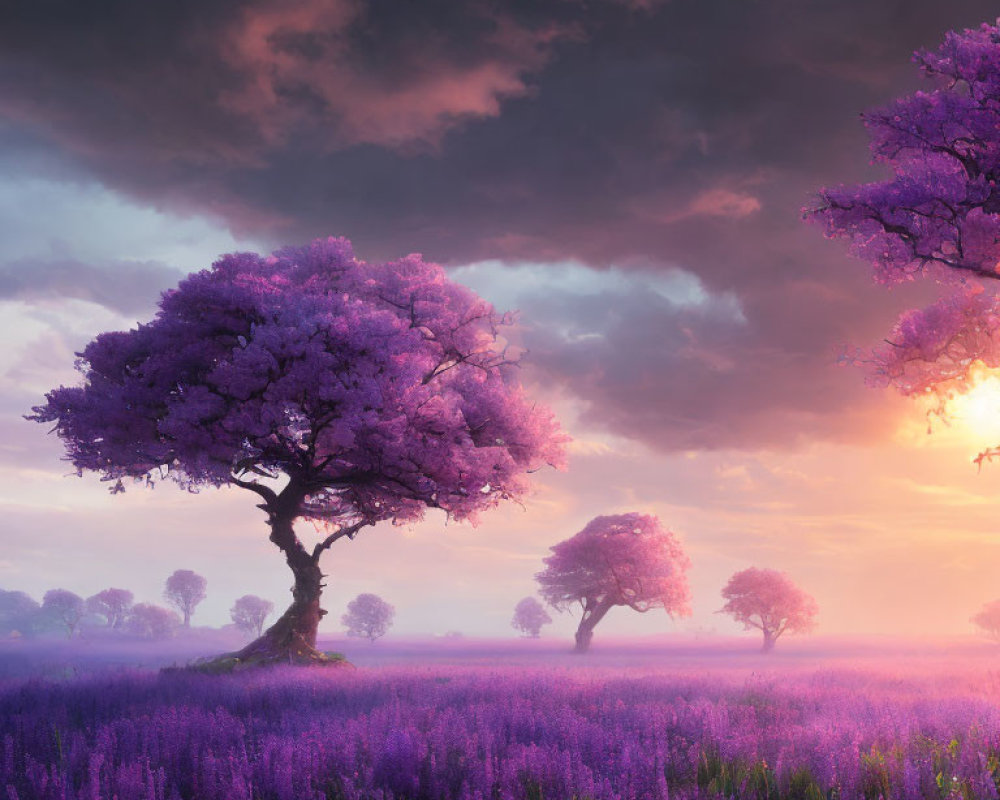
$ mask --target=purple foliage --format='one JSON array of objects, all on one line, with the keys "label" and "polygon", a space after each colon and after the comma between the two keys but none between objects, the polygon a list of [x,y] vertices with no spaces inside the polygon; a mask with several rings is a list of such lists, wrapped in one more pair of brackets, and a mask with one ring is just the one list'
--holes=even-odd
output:
[{"label": "purple foliage", "polygon": [[165,580],[164,598],[182,614],[184,627],[190,627],[190,619],[197,605],[201,603],[206,597],[207,580],[191,570],[178,569]]},{"label": "purple foliage", "polygon": [[525,471],[562,462],[565,438],[550,412],[525,398],[500,333],[511,321],[469,290],[448,280],[442,268],[413,255],[384,265],[356,260],[348,240],[330,238],[263,257],[250,253],[230,254],[163,294],[157,318],[130,331],[102,333],[83,350],[79,364],[85,385],[54,389],[31,418],[54,425],[77,469],[98,472],[118,490],[128,478],[148,483],[170,477],[186,487],[237,485],[264,475],[286,475],[304,482],[294,516],[330,523],[418,519],[426,507],[439,507],[462,519],[526,492]]},{"label": "purple foliage", "polygon": [[152,604],[140,603],[134,605],[131,609],[125,624],[126,629],[131,633],[137,636],[150,639],[161,639],[170,636],[181,623],[177,615],[168,609]]},{"label": "purple foliage", "polygon": [[37,623],[38,613],[40,609],[40,604],[24,592],[0,590],[0,636],[8,636],[12,634],[23,635],[31,632]]},{"label": "purple foliage", "polygon": [[[996,285],[1000,270],[1000,25],[982,24],[980,28],[948,33],[938,50],[916,52],[914,60],[932,84],[930,91],[918,91],[864,115],[874,161],[890,167],[891,175],[883,181],[822,189],[806,216],[824,225],[827,234],[848,239],[855,255],[871,263],[875,279],[891,285],[925,274],[956,285],[952,293],[927,307],[905,312],[882,344],[869,354],[860,353],[853,359],[866,365],[873,380],[911,395],[932,392],[945,399],[973,384],[978,366],[1000,367],[1000,301]],[[992,449],[984,452],[977,461],[1000,452]]]},{"label": "purple foliage", "polygon": [[231,618],[236,626],[247,633],[259,636],[262,632],[264,623],[273,610],[273,603],[259,596],[247,594],[237,599],[230,611]]},{"label": "purple foliage", "polygon": [[582,674],[550,669],[441,668],[385,669],[377,672],[280,670],[222,677],[185,674],[99,676],[67,683],[7,682],[0,690],[0,783],[9,798],[116,798],[120,800],[376,798],[719,798],[858,798],[997,797],[1000,709],[972,692],[928,692],[929,682],[854,671],[808,673],[795,676],[740,679],[726,673],[694,676]]},{"label": "purple foliage", "polygon": [[41,613],[61,628],[65,630],[67,637],[72,637],[80,623],[85,612],[85,602],[81,597],[70,591],[63,589],[53,589],[45,593],[41,607]]},{"label": "purple foliage", "polygon": [[[163,294],[156,318],[129,331],[102,333],[79,354],[83,385],[52,390],[28,419],[53,424],[77,470],[97,472],[117,494],[130,479],[149,484],[170,478],[187,488],[234,486],[256,494],[267,517],[270,535],[295,577],[292,605],[262,637],[239,652],[241,660],[322,661],[314,646],[322,610],[320,557],[335,542],[381,521],[415,521],[431,507],[474,523],[479,513],[527,493],[529,473],[546,464],[561,465],[566,441],[551,412],[528,401],[502,330],[513,321],[469,290],[450,281],[441,267],[414,255],[386,264],[369,264],[355,258],[346,239],[326,239],[264,257],[248,253],[228,255]],[[185,628],[203,591],[179,598],[168,585],[165,597],[183,613]],[[299,519],[319,523],[325,538],[310,547],[293,529]]]},{"label": "purple foliage", "polygon": [[359,595],[348,604],[346,613],[342,616],[341,621],[346,629],[348,636],[366,638],[371,642],[385,635],[392,623],[395,613],[395,608],[379,596],[369,593],[364,593]]},{"label": "purple foliage", "polygon": [[542,597],[560,612],[579,602],[583,613],[575,636],[577,652],[585,652],[589,647],[594,628],[613,606],[624,606],[642,613],[662,607],[669,615],[690,615],[689,603],[690,594],[685,573],[691,564],[673,533],[664,528],[656,516],[632,512],[595,517],[576,535],[551,547],[552,554],[543,560],[547,568],[536,575]]},{"label": "purple foliage", "polygon": [[133,604],[134,597],[132,591],[116,588],[108,588],[86,599],[86,610],[105,616],[107,627],[115,629],[122,627]]},{"label": "purple foliage", "polygon": [[551,618],[537,599],[529,596],[524,598],[516,605],[511,625],[524,636],[532,638],[538,638],[542,627],[552,622]]}]

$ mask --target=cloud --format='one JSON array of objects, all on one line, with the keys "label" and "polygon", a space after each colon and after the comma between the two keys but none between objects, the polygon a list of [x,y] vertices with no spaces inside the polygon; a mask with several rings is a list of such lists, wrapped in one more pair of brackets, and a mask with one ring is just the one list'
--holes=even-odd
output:
[{"label": "cloud", "polygon": [[[393,148],[434,145],[447,131],[472,119],[498,116],[502,101],[531,92],[529,77],[547,63],[553,44],[574,34],[574,28],[549,19],[530,25],[479,4],[428,3],[413,7],[354,0],[233,3],[228,0],[147,3],[141,13],[127,6],[110,7],[101,14],[79,18],[73,3],[58,2],[43,13],[22,7],[5,15],[0,62],[1,113],[11,122],[38,129],[84,159],[137,167],[143,158],[156,167],[172,164],[198,183],[200,169],[215,164],[251,168],[266,166],[268,152],[276,147],[309,145],[322,151],[369,143]],[[128,43],[127,47],[105,47],[108,40]]]},{"label": "cloud", "polygon": [[122,313],[151,312],[162,291],[175,285],[184,273],[159,262],[119,261],[106,263],[99,266],[70,259],[55,260],[24,259],[0,265],[0,299],[38,300],[42,299],[69,298],[89,301]]},{"label": "cloud", "polygon": [[593,270],[577,263],[505,265],[501,262],[482,262],[454,270],[453,276],[501,306],[519,308],[527,377],[540,385],[576,398],[579,418],[586,428],[611,432],[666,451],[792,447],[812,439],[871,440],[892,436],[892,428],[884,423],[890,407],[888,396],[865,389],[860,375],[835,368],[833,343],[856,305],[849,296],[833,297],[806,283],[793,283],[743,301],[734,291],[712,291],[693,273],[675,266],[658,270]]},{"label": "cloud", "polygon": [[[503,16],[480,12],[475,55],[447,28],[427,26],[419,16],[409,17],[406,33],[391,35],[388,41],[373,41],[379,26],[374,10],[355,0],[326,3],[303,0],[292,3],[264,3],[248,7],[222,35],[221,60],[239,77],[238,86],[219,95],[222,108],[253,122],[268,145],[282,142],[305,125],[320,124],[328,127],[325,144],[333,148],[368,143],[394,148],[424,144],[437,145],[446,131],[470,119],[499,116],[501,101],[530,92],[526,77],[546,63],[552,43],[571,32],[552,24],[530,30]],[[391,48],[391,56],[373,56],[364,46]],[[399,31],[403,27],[397,18],[392,27]]]},{"label": "cloud", "polygon": [[733,191],[726,189],[712,189],[700,193],[691,203],[689,209],[691,214],[703,214],[714,216],[741,218],[748,216],[761,209],[761,204],[758,198],[752,195]]},{"label": "cloud", "polygon": [[[857,375],[831,367],[841,345],[875,341],[914,292],[887,295],[869,286],[863,267],[801,223],[799,211],[819,185],[871,176],[858,112],[913,88],[912,49],[939,41],[945,30],[995,16],[987,0],[967,0],[947,6],[928,0],[871,6],[857,0],[826,6],[777,0],[661,4],[647,12],[619,3],[406,4],[377,0],[296,3],[175,0],[113,5],[94,15],[68,0],[22,5],[0,18],[0,144],[9,154],[4,170],[22,154],[57,177],[86,175],[156,210],[212,216],[265,248],[334,233],[349,236],[361,257],[381,260],[416,251],[455,268],[474,263],[529,264],[547,278],[516,269],[506,274],[527,287],[519,300],[534,355],[551,385],[582,397],[590,424],[667,448],[788,446],[814,437],[877,436],[886,399],[863,389]],[[105,263],[70,251],[59,254],[32,253],[32,259]],[[131,250],[108,261],[181,263]],[[103,299],[122,308],[151,276],[136,273],[127,297]],[[704,293],[702,305],[677,301],[681,289]],[[51,270],[60,291],[85,292]]]}]

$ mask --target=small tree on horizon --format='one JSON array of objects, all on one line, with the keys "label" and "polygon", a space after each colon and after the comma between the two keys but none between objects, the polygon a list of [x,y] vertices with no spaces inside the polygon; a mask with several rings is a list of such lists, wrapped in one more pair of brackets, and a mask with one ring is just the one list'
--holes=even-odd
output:
[{"label": "small tree on horizon", "polygon": [[0,590],[0,635],[9,635],[15,633],[25,636],[34,633],[40,609],[40,604],[26,593],[22,591],[14,591]]},{"label": "small tree on horizon", "polygon": [[595,627],[614,606],[624,606],[643,613],[660,607],[671,616],[689,615],[689,591],[685,573],[691,564],[673,533],[663,527],[656,516],[633,513],[595,517],[576,536],[552,546],[552,555],[543,560],[547,568],[536,575],[544,599],[559,612],[579,602],[583,612],[575,638],[575,651],[581,654],[589,649]]},{"label": "small tree on horizon", "polygon": [[813,628],[818,606],[813,598],[794,584],[786,574],[772,569],[761,569],[752,567],[735,573],[722,590],[722,596],[727,602],[719,612],[729,614],[747,630],[752,628],[760,630],[763,635],[762,652],[773,651],[776,640],[785,633],[807,632]]},{"label": "small tree on horizon", "polygon": [[345,627],[348,636],[366,638],[371,642],[385,635],[392,623],[395,612],[394,607],[378,596],[370,593],[362,593],[348,604],[346,613],[342,616],[341,621]]},{"label": "small tree on horizon", "polygon": [[123,589],[109,588],[90,596],[86,601],[87,610],[105,617],[108,628],[120,629],[125,621],[134,599],[132,592]]},{"label": "small tree on horizon", "polygon": [[[269,629],[235,656],[258,663],[325,663],[328,659],[315,648],[323,583],[319,558],[334,544],[382,521],[407,522],[421,519],[428,508],[440,509],[453,519],[475,521],[478,513],[526,494],[528,474],[546,464],[561,465],[566,441],[551,413],[525,397],[502,330],[513,322],[467,288],[450,281],[442,268],[415,255],[380,265],[357,260],[347,239],[329,239],[263,256],[247,253],[228,255],[163,294],[156,318],[130,331],[101,334],[78,355],[83,385],[51,390],[29,419],[53,425],[77,471],[97,471],[118,492],[131,480],[147,485],[170,478],[184,488],[229,486],[251,493],[267,517],[270,541],[279,549],[294,577],[291,606]],[[301,539],[293,527],[298,519],[318,524],[323,531],[317,543]]]},{"label": "small tree on horizon", "polygon": [[230,611],[230,617],[237,627],[251,635],[260,636],[267,617],[272,613],[274,606],[270,601],[255,595],[244,595],[236,600]]},{"label": "small tree on horizon", "polygon": [[512,627],[526,637],[531,638],[539,638],[541,627],[553,621],[542,605],[536,598],[528,596],[524,598],[516,605],[511,623]]},{"label": "small tree on horizon", "polygon": [[134,635],[149,639],[160,639],[169,638],[181,624],[181,619],[176,613],[169,609],[154,604],[138,603],[131,608],[124,627]]},{"label": "small tree on horizon", "polygon": [[184,628],[190,628],[190,620],[195,608],[206,598],[207,580],[191,570],[178,569],[165,580],[164,599],[178,610],[182,616],[182,624]]},{"label": "small tree on horizon", "polygon": [[970,620],[974,624],[993,640],[1000,641],[1000,600],[995,600],[984,605]]},{"label": "small tree on horizon", "polygon": [[84,616],[85,606],[84,600],[78,595],[68,590],[62,589],[53,589],[45,593],[41,607],[41,613],[66,630],[67,638],[72,638]]}]

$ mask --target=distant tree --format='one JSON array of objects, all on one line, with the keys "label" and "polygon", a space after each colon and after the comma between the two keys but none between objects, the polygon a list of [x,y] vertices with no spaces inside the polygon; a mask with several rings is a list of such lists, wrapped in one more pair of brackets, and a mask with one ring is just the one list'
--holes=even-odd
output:
[{"label": "distant tree", "polygon": [[270,601],[254,595],[244,595],[236,600],[230,611],[232,621],[242,630],[252,635],[260,636],[266,618],[272,613],[274,606]]},{"label": "distant tree", "polygon": [[75,632],[85,612],[85,604],[83,599],[78,595],[70,591],[62,589],[49,590],[44,596],[41,608],[41,613],[53,622],[66,630],[67,638],[71,638]]},{"label": "distant tree", "polygon": [[153,604],[139,603],[132,606],[127,618],[125,625],[127,631],[137,636],[150,639],[161,639],[170,637],[180,625],[181,621],[177,614],[170,610]]},{"label": "distant tree", "polygon": [[206,597],[207,580],[190,570],[177,570],[167,578],[164,593],[164,599],[180,611],[183,617],[183,627],[190,628],[190,619],[195,609]]},{"label": "distant tree", "polygon": [[[1000,126],[1000,27],[985,23],[978,28],[948,33],[937,50],[916,52],[913,61],[933,84],[932,91],[917,91],[863,115],[873,160],[888,167],[889,177],[881,181],[822,189],[806,217],[824,224],[828,235],[848,239],[855,255],[871,263],[876,280],[891,285],[926,275],[955,287],[948,295],[924,308],[904,311],[883,343],[869,353],[859,353],[853,360],[865,366],[876,384],[893,386],[905,395],[937,398],[943,413],[946,400],[975,386],[982,367],[1000,368],[1000,298],[997,281],[1000,276]],[[978,462],[1000,455],[1000,447],[981,451]]]},{"label": "distant tree", "polygon": [[21,635],[28,635],[34,632],[40,609],[39,603],[22,591],[12,591],[0,590],[0,635],[8,636],[16,632]]},{"label": "distant tree", "polygon": [[762,652],[768,652],[772,650],[777,639],[784,633],[806,632],[812,629],[819,606],[813,598],[795,585],[785,573],[770,569],[749,568],[733,574],[722,591],[722,596],[727,602],[718,613],[729,614],[746,629],[755,628],[763,632]]},{"label": "distant tree", "polygon": [[133,593],[127,590],[114,588],[108,588],[88,598],[86,602],[86,607],[88,611],[99,614],[106,619],[107,628],[120,629],[126,620],[129,610],[133,603]]},{"label": "distant tree", "polygon": [[394,607],[378,596],[370,593],[364,593],[359,595],[347,605],[347,612],[342,617],[342,623],[347,630],[348,636],[368,638],[372,642],[384,635],[392,624],[395,611]]},{"label": "distant tree", "polygon": [[526,637],[539,638],[541,627],[552,622],[551,618],[537,599],[533,597],[525,597],[516,605],[511,625]]},{"label": "distant tree", "polygon": [[1000,600],[996,600],[989,603],[985,604],[979,612],[971,618],[972,622],[991,638],[1000,642]]},{"label": "distant tree", "polygon": [[670,616],[689,615],[689,592],[685,572],[691,565],[673,534],[662,526],[657,516],[632,513],[596,517],[574,536],[552,547],[552,555],[543,560],[547,568],[536,575],[544,599],[560,612],[578,602],[584,612],[575,636],[577,652],[586,652],[589,648],[595,627],[614,606],[625,606],[640,612],[662,607]]},{"label": "distant tree", "polygon": [[[231,486],[251,492],[266,515],[270,540],[280,549],[294,577],[293,603],[281,618],[237,656],[254,662],[323,662],[328,659],[315,648],[323,581],[319,558],[332,545],[382,521],[413,521],[433,507],[465,520],[527,491],[526,475],[545,464],[562,462],[565,439],[550,412],[525,398],[502,329],[513,321],[465,287],[450,281],[442,268],[413,255],[391,263],[371,264],[354,257],[349,241],[331,238],[264,257],[249,253],[228,255],[163,294],[156,318],[129,331],[100,334],[79,356],[83,385],[53,389],[29,419],[54,425],[76,469],[99,472],[118,492],[129,479],[151,484],[166,476],[186,488]],[[327,527],[318,543],[303,542],[293,528],[299,518]]]}]

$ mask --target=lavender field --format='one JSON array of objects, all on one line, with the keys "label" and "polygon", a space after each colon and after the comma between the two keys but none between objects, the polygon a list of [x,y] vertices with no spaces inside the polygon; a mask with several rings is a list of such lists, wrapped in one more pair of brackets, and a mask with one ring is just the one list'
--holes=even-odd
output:
[{"label": "lavender field", "polygon": [[[126,653],[81,655],[61,676],[51,672],[57,653],[50,653],[48,677],[6,676],[0,691],[0,784],[7,800],[78,798],[235,800],[239,798],[703,798],[995,798],[1000,796],[1000,679],[992,646],[978,643],[875,645],[846,654],[814,643],[767,658],[746,651],[739,642],[607,647],[584,661],[567,653],[564,643],[502,644],[482,642],[449,644],[420,642],[355,658],[359,668],[289,669],[216,676],[129,667]],[[4,666],[11,672],[32,662],[28,653],[5,653]]]}]

